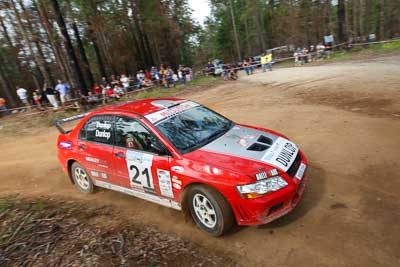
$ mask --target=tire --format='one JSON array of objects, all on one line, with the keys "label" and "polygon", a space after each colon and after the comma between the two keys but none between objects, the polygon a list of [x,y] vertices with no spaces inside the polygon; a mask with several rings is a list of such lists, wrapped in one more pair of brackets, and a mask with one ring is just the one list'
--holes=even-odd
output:
[{"label": "tire", "polygon": [[93,193],[94,190],[94,186],[92,181],[90,177],[86,171],[78,162],[74,162],[71,167],[71,175],[73,179],[75,185],[81,192],[89,194],[89,193]]},{"label": "tire", "polygon": [[231,207],[223,196],[215,189],[205,186],[200,185],[198,186],[194,186],[190,189],[187,203],[190,210],[190,213],[194,221],[200,229],[215,237],[221,236],[229,231],[233,225],[235,220]]}]

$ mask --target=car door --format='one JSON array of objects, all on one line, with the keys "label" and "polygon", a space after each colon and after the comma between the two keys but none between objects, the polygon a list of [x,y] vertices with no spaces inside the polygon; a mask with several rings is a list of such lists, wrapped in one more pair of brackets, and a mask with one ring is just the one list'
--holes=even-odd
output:
[{"label": "car door", "polygon": [[114,130],[113,132],[114,119],[114,115],[101,115],[97,116],[94,116],[87,121],[80,131],[79,138],[77,142],[79,161],[85,168],[93,180],[94,179],[109,183],[116,183],[113,168],[113,150]]},{"label": "car door", "polygon": [[[169,164],[170,158],[166,149],[158,139],[152,134],[150,130],[137,120],[133,118],[121,116],[115,116],[115,135],[114,158],[115,174],[121,186],[140,192],[170,198],[174,198],[171,181]],[[162,148],[166,153],[157,153],[154,147]]]}]

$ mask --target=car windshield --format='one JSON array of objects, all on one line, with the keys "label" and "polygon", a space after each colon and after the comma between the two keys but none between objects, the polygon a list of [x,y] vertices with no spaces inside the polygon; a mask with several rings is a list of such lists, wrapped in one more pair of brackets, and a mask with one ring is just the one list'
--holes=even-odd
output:
[{"label": "car windshield", "polygon": [[202,106],[197,106],[176,115],[163,121],[156,125],[156,128],[163,134],[166,139],[172,143],[182,154],[190,152],[211,142],[227,132],[234,125],[231,121]]}]

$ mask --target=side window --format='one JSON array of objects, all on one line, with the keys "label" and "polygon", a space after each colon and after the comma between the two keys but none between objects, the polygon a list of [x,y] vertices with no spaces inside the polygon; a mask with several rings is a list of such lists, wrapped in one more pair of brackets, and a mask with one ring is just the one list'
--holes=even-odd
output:
[{"label": "side window", "polygon": [[115,128],[115,145],[121,147],[144,151],[154,153],[160,153],[154,150],[154,146],[156,143],[158,147],[162,146],[164,149],[164,147],[157,138],[146,129],[141,123],[134,119],[126,117],[116,117]]},{"label": "side window", "polygon": [[113,128],[113,116],[107,115],[102,116],[96,116],[89,119],[81,130],[80,135],[80,139],[88,141],[112,145],[114,137]]}]

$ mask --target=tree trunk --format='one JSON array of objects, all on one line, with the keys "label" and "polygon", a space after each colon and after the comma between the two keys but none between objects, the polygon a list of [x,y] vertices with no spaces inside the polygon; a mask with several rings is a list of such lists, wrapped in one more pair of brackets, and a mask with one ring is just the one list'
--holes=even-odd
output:
[{"label": "tree trunk", "polygon": [[101,54],[100,50],[97,44],[96,38],[94,37],[94,33],[90,32],[92,33],[89,33],[89,37],[93,46],[95,53],[99,69],[101,77],[107,77],[106,71]]},{"label": "tree trunk", "polygon": [[233,5],[232,0],[229,0],[229,4],[231,19],[232,20],[233,32],[236,48],[236,50],[238,58],[237,58],[239,61],[242,60],[241,50],[236,27],[236,21],[235,19]]},{"label": "tree trunk", "polygon": [[135,28],[137,32],[138,41],[141,50],[143,54],[143,59],[146,67],[150,67],[152,65],[153,61],[149,52],[149,48],[148,47],[147,48],[145,43],[143,29],[141,24],[140,13],[138,5],[136,1],[137,0],[130,0],[131,7],[133,15],[132,14],[135,25]]},{"label": "tree trunk", "polygon": [[365,32],[364,31],[364,25],[363,21],[365,13],[365,0],[359,0],[359,9],[358,16],[359,22],[358,20],[359,26],[359,32],[360,36],[363,36]]},{"label": "tree trunk", "polygon": [[29,36],[28,38],[28,33],[23,24],[18,10],[15,4],[14,0],[10,0],[11,6],[14,12],[17,24],[17,26],[28,50],[30,54],[33,58],[34,64],[39,67],[40,72],[40,76],[44,78],[46,81],[46,76],[49,76],[45,74],[46,70],[43,64],[44,63],[39,61],[37,54],[34,52]]},{"label": "tree trunk", "polygon": [[9,86],[9,84],[5,77],[3,70],[0,67],[0,85],[2,90],[0,91],[4,93],[4,96],[7,102],[11,104],[11,105],[7,106],[10,108],[11,107],[17,107],[18,105],[17,101],[13,94],[11,94],[11,90],[12,90]]},{"label": "tree trunk", "polygon": [[[38,33],[34,31],[33,25],[30,19],[29,20],[29,15],[25,8],[24,4],[22,0],[18,0],[18,2],[22,10],[23,14],[25,17],[27,24],[27,29],[26,35],[29,36],[27,33],[28,31],[30,34],[31,39],[34,44],[35,44],[37,52],[33,54],[35,58],[41,71],[45,81],[49,84],[54,84],[54,80],[51,74],[51,72],[48,64],[43,53],[43,50],[37,36]],[[23,26],[21,18],[14,2],[11,0],[10,2],[12,3],[16,16],[18,13],[18,15],[17,19],[22,26]],[[41,91],[41,87],[37,88]]]},{"label": "tree trunk", "polygon": [[79,89],[82,95],[87,95],[88,90],[87,89],[81,69],[73,48],[73,46],[66,27],[65,22],[63,17],[57,0],[51,0],[55,14],[57,23],[59,27],[64,40],[65,47],[67,51],[67,53],[72,60],[72,64],[77,75],[78,81]]},{"label": "tree trunk", "polygon": [[11,39],[6,26],[4,22],[2,17],[0,15],[0,23],[4,37],[6,38],[7,43],[9,47],[9,49],[12,49],[15,60],[19,73],[22,73],[23,71],[23,67],[18,57],[18,49],[14,45]]},{"label": "tree trunk", "polygon": [[57,65],[61,74],[63,80],[68,81],[72,79],[72,77],[69,77],[68,71],[66,66],[65,65],[66,61],[63,57],[63,53],[62,49],[59,44],[56,40],[48,17],[48,14],[45,7],[44,6],[43,0],[36,0],[38,1],[37,5],[37,9],[38,9],[41,21],[42,26],[43,26],[47,33],[47,35],[54,53]]},{"label": "tree trunk", "polygon": [[343,42],[346,41],[347,38],[346,33],[345,21],[346,16],[345,7],[345,0],[338,0],[338,9],[337,13],[338,21],[338,36],[339,42]]},{"label": "tree trunk", "polygon": [[247,18],[244,19],[245,33],[245,37],[247,49],[247,55],[251,55],[252,53],[251,45],[250,42],[249,37],[250,39],[249,35],[248,24]]},{"label": "tree trunk", "polygon": [[88,78],[90,84],[93,85],[94,83],[94,79],[90,68],[90,64],[86,55],[86,53],[83,45],[81,39],[78,27],[77,26],[75,21],[73,21],[72,26],[77,44],[79,49],[80,54],[84,64],[84,68],[86,73],[86,77]]},{"label": "tree trunk", "polygon": [[384,0],[380,0],[380,4],[379,21],[379,38],[380,40],[384,40],[385,38],[385,2]]}]

